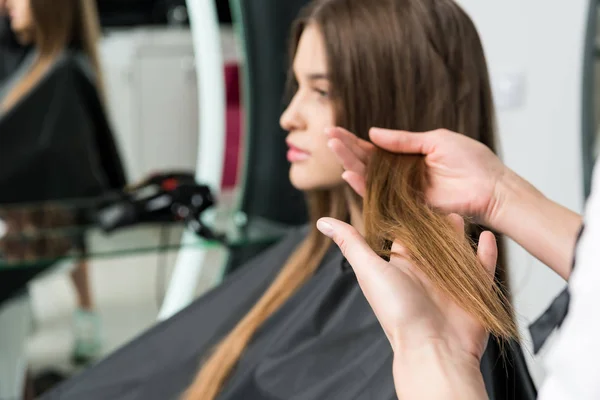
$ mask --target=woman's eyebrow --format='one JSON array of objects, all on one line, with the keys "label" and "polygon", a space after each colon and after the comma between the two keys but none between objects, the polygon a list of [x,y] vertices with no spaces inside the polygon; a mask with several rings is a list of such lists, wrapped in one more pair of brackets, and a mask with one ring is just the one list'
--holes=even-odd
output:
[{"label": "woman's eyebrow", "polygon": [[327,74],[323,73],[311,73],[307,75],[308,80],[314,81],[315,80],[329,80],[329,76]]}]

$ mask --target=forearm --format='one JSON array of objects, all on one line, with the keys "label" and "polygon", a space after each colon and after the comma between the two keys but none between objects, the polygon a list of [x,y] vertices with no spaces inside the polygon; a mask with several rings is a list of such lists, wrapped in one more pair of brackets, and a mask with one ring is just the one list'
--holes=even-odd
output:
[{"label": "forearm", "polygon": [[445,346],[437,343],[429,345],[422,346],[417,349],[403,350],[396,351],[394,358],[394,378],[398,400],[410,400],[414,399],[427,400],[483,400],[488,398],[479,366],[479,361],[474,358],[455,354]]},{"label": "forearm", "polygon": [[565,279],[569,278],[577,234],[582,224],[582,219],[580,215],[550,200],[526,181],[512,171],[508,171],[500,186],[497,212],[490,223],[490,227],[508,236],[539,260],[548,266]]}]

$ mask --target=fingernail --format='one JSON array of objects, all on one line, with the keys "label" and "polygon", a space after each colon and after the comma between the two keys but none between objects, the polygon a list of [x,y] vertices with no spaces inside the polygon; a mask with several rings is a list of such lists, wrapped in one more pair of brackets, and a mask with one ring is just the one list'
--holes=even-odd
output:
[{"label": "fingernail", "polygon": [[341,176],[343,180],[347,181],[349,176],[349,171],[344,171],[346,172],[343,172]]},{"label": "fingernail", "polygon": [[333,227],[328,223],[320,219],[317,223],[317,227],[319,231],[328,237],[331,238],[333,237],[334,233]]}]

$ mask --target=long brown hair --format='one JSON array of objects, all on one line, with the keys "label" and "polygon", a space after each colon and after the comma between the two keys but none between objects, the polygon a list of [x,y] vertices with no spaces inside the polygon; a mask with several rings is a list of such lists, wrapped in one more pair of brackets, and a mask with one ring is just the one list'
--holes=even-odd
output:
[{"label": "long brown hair", "polygon": [[33,23],[32,39],[38,52],[38,56],[30,70],[25,75],[8,94],[0,106],[4,110],[9,109],[22,99],[42,78],[45,73],[62,51],[69,47],[82,50],[87,56],[95,71],[97,85],[102,98],[104,89],[98,52],[97,43],[100,37],[100,26],[96,4],[95,0],[30,0]]},{"label": "long brown hair", "polygon": [[[484,54],[474,25],[452,0],[315,0],[305,9],[292,31],[292,60],[303,31],[310,23],[319,28],[324,37],[337,125],[345,127],[366,139],[370,127],[375,126],[419,131],[439,127],[454,129],[475,138],[494,149],[494,115]],[[255,332],[290,296],[310,278],[332,243],[315,229],[317,218],[328,216],[345,220],[349,217],[347,187],[341,187],[308,194],[311,225],[310,234],[292,255],[269,289],[250,311],[221,342],[205,363],[184,397],[189,400],[212,400],[216,398]],[[409,235],[402,231],[399,235],[410,250],[425,248],[435,260],[440,271],[455,272],[451,264],[475,258],[472,248],[467,258],[465,246],[457,238],[444,219],[425,207],[420,194],[422,188],[408,181],[413,175],[422,176],[424,169],[413,173],[411,165],[422,163],[421,159],[403,158],[378,153],[371,163],[368,195],[365,201],[365,217],[370,241],[378,244],[379,236],[373,230],[387,214],[385,207],[408,204],[416,209],[404,223],[416,228]],[[458,304],[465,305],[464,294],[482,297],[492,290],[477,292],[472,288],[461,286],[464,273],[451,283],[461,295]],[[507,305],[497,312],[500,326],[510,328],[498,332],[512,337],[514,324]],[[388,239],[398,232],[386,227],[381,254],[390,249]],[[503,304],[502,295],[498,293],[491,305]],[[407,189],[387,195],[396,184]],[[480,286],[489,288],[487,277]],[[398,222],[398,216],[391,213],[393,222]],[[403,182],[398,174],[407,174]],[[410,199],[398,199],[399,194]],[[456,250],[459,256],[448,253]]]},{"label": "long brown hair", "polygon": [[[363,24],[370,18],[378,22],[379,30],[361,29],[360,24],[346,9],[340,9],[337,17],[348,21],[361,36],[357,44],[361,49],[352,53],[338,49],[329,49],[340,65],[354,65],[362,62],[362,69],[351,71],[346,67],[345,82],[357,82],[359,76],[374,77],[374,82],[360,87],[363,106],[369,117],[352,115],[355,131],[366,132],[370,125],[421,132],[444,128],[463,133],[495,149],[493,104],[484,53],[476,28],[464,11],[452,0],[379,0],[375,2],[362,2],[369,11],[369,18],[360,18]],[[471,244],[465,239],[452,234],[452,227],[447,218],[426,204],[424,194],[427,183],[427,172],[423,156],[398,155],[378,149],[369,165],[367,175],[367,195],[364,202],[365,233],[371,247],[385,257],[390,255],[392,238],[400,238],[416,262],[432,283],[479,320],[487,330],[501,339],[517,338],[517,330],[502,284],[490,285],[487,273],[479,264]],[[355,93],[347,92],[343,96],[354,97]],[[380,63],[371,60],[388,60]]]}]

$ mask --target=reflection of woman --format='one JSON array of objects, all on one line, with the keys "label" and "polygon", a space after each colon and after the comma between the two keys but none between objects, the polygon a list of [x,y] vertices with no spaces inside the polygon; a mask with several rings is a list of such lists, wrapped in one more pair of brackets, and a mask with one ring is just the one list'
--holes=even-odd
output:
[{"label": "reflection of woman", "polygon": [[[94,67],[97,79],[101,77],[96,45],[99,35],[99,25],[94,1],[80,0],[6,0],[6,6],[10,20],[11,27],[20,44],[25,46],[31,45],[32,49],[18,67],[0,88],[0,113],[18,104],[20,100],[31,91],[53,64],[68,51],[82,53]],[[88,266],[85,260],[81,258],[72,274],[72,279],[77,292],[78,308],[74,315],[75,344],[73,354],[75,361],[86,362],[98,355],[101,347],[100,328],[100,321],[93,304],[89,285]],[[82,237],[78,246],[85,254],[85,245]]]},{"label": "reflection of woman", "polygon": [[[130,345],[50,394],[47,399],[154,399],[175,398],[189,385],[185,398],[192,400],[316,399],[395,399],[391,368],[393,355],[386,337],[360,291],[354,274],[347,268],[339,251],[314,227],[317,219],[328,215],[348,222],[361,231],[363,218],[361,204],[341,178],[342,169],[327,145],[326,129],[338,123],[365,136],[369,126],[395,124],[394,116],[402,112],[414,115],[429,106],[451,111],[456,118],[473,120],[476,126],[487,126],[486,139],[492,144],[492,106],[484,57],[474,25],[452,0],[315,0],[293,31],[293,97],[280,122],[288,133],[290,179],[295,187],[307,193],[312,220],[310,228],[296,232],[227,279],[223,284],[168,321],[161,324]],[[517,345],[506,347],[511,360],[502,363],[498,344],[491,339],[481,365],[489,393],[494,398],[532,398],[534,392]],[[448,97],[438,97],[439,85],[447,85]],[[430,124],[442,124],[432,113]],[[422,90],[407,90],[415,82]]]},{"label": "reflection of woman", "polygon": [[17,41],[10,27],[10,19],[7,14],[6,9],[6,0],[0,0],[0,86],[2,85],[3,81],[15,71],[26,55],[28,51],[27,47],[21,46]]}]

